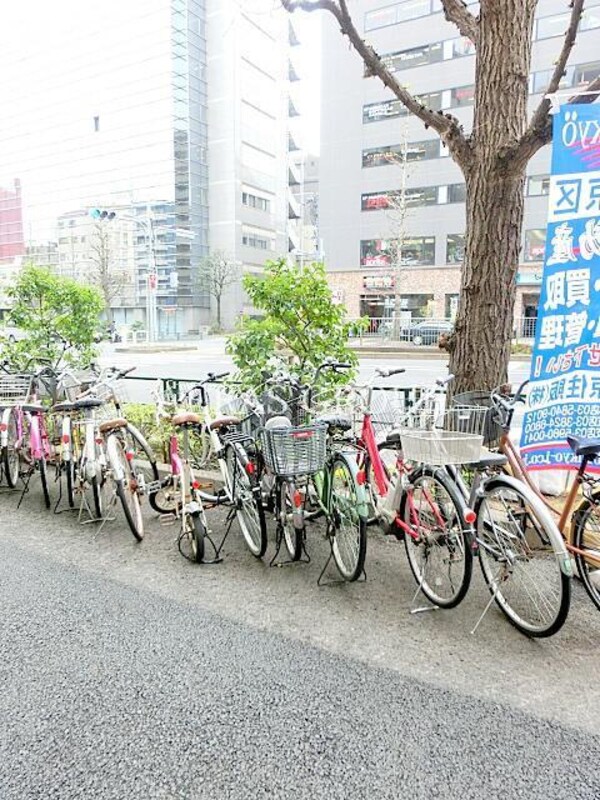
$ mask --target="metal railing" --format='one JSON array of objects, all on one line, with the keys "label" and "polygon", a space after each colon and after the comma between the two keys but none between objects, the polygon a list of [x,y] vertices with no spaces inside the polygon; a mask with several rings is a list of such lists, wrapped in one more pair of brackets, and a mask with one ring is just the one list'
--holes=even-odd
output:
[{"label": "metal railing", "polygon": [[[417,347],[428,346],[438,347],[440,336],[450,334],[453,329],[453,320],[446,318],[415,318],[409,319],[384,317],[382,318],[369,318],[367,327],[360,332],[357,337],[361,340],[377,340],[387,342],[398,342]],[[515,317],[513,321],[513,340],[518,343],[532,344],[535,336],[536,319],[529,317]]]}]

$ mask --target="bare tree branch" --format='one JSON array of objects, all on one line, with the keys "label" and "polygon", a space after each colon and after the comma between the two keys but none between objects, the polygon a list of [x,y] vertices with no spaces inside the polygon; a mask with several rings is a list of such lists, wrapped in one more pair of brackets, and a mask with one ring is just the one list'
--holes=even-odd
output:
[{"label": "bare tree branch", "polygon": [[477,45],[479,36],[479,21],[468,9],[463,0],[441,0],[446,20],[455,24],[461,34]]},{"label": "bare tree branch", "polygon": [[465,173],[470,168],[472,152],[459,120],[452,115],[439,112],[425,106],[403,86],[399,82],[386,66],[378,53],[361,37],[350,16],[346,0],[281,0],[282,7],[289,12],[297,10],[314,11],[319,9],[329,11],[338,21],[342,34],[348,37],[353,47],[362,58],[369,73],[378,76],[385,86],[389,88],[408,110],[424,122],[425,127],[432,127],[448,147],[450,153]]},{"label": "bare tree branch", "polygon": [[[584,8],[585,0],[571,0],[571,15],[561,51],[555,64],[555,68],[548,85],[540,102],[532,117],[529,125],[518,144],[507,156],[507,160],[515,160],[520,163],[526,162],[544,145],[551,141],[552,135],[551,100],[546,96],[556,92],[564,75],[576,38],[578,28]],[[572,98],[569,102],[580,102],[580,99]],[[595,98],[591,98],[590,102]]]}]

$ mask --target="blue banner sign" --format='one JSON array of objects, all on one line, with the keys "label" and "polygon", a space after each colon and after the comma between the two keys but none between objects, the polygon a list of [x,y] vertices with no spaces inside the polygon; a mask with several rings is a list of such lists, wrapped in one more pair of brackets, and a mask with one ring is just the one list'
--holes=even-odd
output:
[{"label": "blue banner sign", "polygon": [[521,436],[521,451],[526,464],[533,469],[569,468],[579,463],[564,441],[569,434],[600,438],[600,105],[564,105],[554,117],[552,163],[545,258],[526,412]]}]

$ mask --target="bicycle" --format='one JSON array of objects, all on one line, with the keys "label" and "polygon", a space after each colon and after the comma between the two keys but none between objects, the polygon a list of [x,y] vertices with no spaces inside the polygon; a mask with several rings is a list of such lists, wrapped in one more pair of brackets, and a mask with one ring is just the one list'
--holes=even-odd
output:
[{"label": "bicycle", "polygon": [[[418,586],[417,593],[421,591],[434,606],[447,609],[457,606],[467,594],[472,574],[472,557],[469,534],[475,516],[437,458],[443,451],[436,442],[428,449],[424,460],[418,444],[428,436],[438,415],[436,394],[451,378],[437,382],[436,387],[424,391],[411,409],[399,408],[393,426],[399,429],[390,431],[382,441],[377,442],[373,418],[373,382],[376,376],[387,378],[405,371],[401,368],[389,370],[378,369],[366,384],[351,387],[358,404],[360,431],[356,441],[359,449],[358,465],[369,492],[374,521],[381,522],[384,532],[403,540],[409,566]],[[408,446],[410,440],[416,450],[411,453]],[[446,423],[452,428],[455,421],[448,419]],[[412,459],[418,465],[413,469],[409,463]],[[445,460],[452,454],[445,452]]]},{"label": "bicycle", "polygon": [[[546,505],[535,491],[521,477],[507,474],[505,468],[509,460],[501,448],[500,454],[483,449],[478,459],[467,465],[472,475],[465,474],[452,465],[447,468],[452,480],[475,515],[472,548],[477,552],[484,579],[492,597],[473,630],[477,628],[491,604],[494,600],[510,623],[529,637],[547,637],[559,631],[567,617],[570,605],[572,565],[565,543]],[[504,400],[498,405],[493,392],[490,401],[493,407],[487,409],[483,440],[487,444],[493,444],[499,409],[508,405]],[[480,393],[457,394],[453,399],[454,408],[469,408],[468,400],[482,404]],[[507,439],[514,405],[505,421]]]},{"label": "bicycle", "polygon": [[[178,459],[179,445],[177,434],[170,437],[171,470],[169,475],[157,484],[148,486],[147,491],[154,494],[155,509],[164,514],[180,516],[185,506],[185,498],[190,486],[196,506],[190,514],[199,521],[193,530],[182,525],[182,536],[192,536],[194,542],[192,546],[193,559],[199,562],[204,560],[204,539],[209,536],[204,514],[204,503],[216,506],[225,504],[230,506],[227,530],[219,546],[214,548],[217,560],[235,517],[238,521],[243,537],[250,552],[258,559],[264,555],[267,545],[266,524],[260,494],[260,487],[256,478],[256,465],[250,458],[244,446],[249,437],[238,430],[241,418],[231,415],[215,415],[211,407],[207,385],[221,383],[228,373],[217,375],[210,373],[204,380],[196,384],[180,399],[180,403],[198,401],[200,414],[189,410],[174,415],[171,420],[175,426],[182,429],[184,441],[184,460]],[[223,483],[223,490],[217,493],[208,493],[193,476],[189,433],[208,439],[210,449],[217,459]],[[187,459],[189,468],[182,478],[182,469]]]},{"label": "bicycle", "polygon": [[[0,375],[0,407],[2,407],[2,420],[0,424],[3,470],[9,488],[16,488],[19,478],[23,478],[23,488],[18,507],[29,490],[30,481],[34,473],[39,474],[43,497],[46,508],[51,506],[47,466],[51,453],[50,439],[46,427],[45,408],[39,401],[41,379],[47,367],[29,374],[11,374],[6,363],[2,366],[5,373]],[[24,472],[20,467],[26,465]]]},{"label": "bicycle", "polygon": [[[107,406],[107,399],[95,395],[95,389],[102,390],[102,381],[92,379],[91,385],[74,399],[55,403],[52,407],[52,412],[61,416],[61,450],[59,471],[64,469],[66,473],[67,491],[69,506],[74,508],[76,493],[81,495],[79,514],[80,521],[85,507],[92,521],[101,521],[103,526],[108,519],[108,509],[119,499],[128,525],[136,540],[141,541],[144,536],[144,525],[141,504],[145,483],[143,474],[136,471],[134,451],[127,444],[128,424],[126,419],[110,415],[102,421],[98,415],[99,410]],[[103,495],[111,481],[113,485],[113,498],[109,501],[106,510]],[[92,492],[93,511],[86,500],[88,489]]]},{"label": "bicycle", "polygon": [[[137,427],[126,419],[121,382],[125,377],[135,370],[135,367],[124,369],[113,367],[106,367],[99,371],[92,367],[92,372],[79,374],[65,368],[56,375],[57,387],[57,396],[64,395],[66,399],[55,403],[51,412],[61,417],[61,426],[59,473],[65,472],[67,500],[70,509],[75,507],[76,474],[78,455],[72,456],[73,450],[80,451],[77,433],[78,426],[72,425],[72,415],[84,409],[81,402],[88,398],[93,398],[104,402],[95,404],[97,418],[103,417],[104,421],[115,419],[126,420],[126,425],[122,427],[121,435],[125,440],[128,452],[133,454],[133,466],[137,475],[141,476],[144,484],[151,484],[159,479],[157,460],[145,437]],[[153,507],[153,496],[149,495],[149,502]],[[95,499],[96,511],[99,512],[99,504]]]}]

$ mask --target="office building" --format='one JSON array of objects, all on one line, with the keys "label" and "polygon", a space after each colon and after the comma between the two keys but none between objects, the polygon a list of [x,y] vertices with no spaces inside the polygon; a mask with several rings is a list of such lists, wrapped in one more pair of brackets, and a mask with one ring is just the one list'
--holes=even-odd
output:
[{"label": "office building", "polygon": [[[320,226],[331,284],[353,318],[364,314],[375,320],[392,315],[398,293],[403,316],[453,317],[457,310],[464,245],[465,215],[465,184],[459,168],[448,156],[437,136],[404,108],[376,77],[366,77],[361,58],[349,47],[332,18],[324,20],[321,151],[320,168]],[[358,0],[351,5],[352,18],[366,40],[381,54],[400,82],[432,108],[453,113],[469,132],[472,123],[474,48],[443,15],[440,0],[405,0],[385,3],[380,0]],[[530,334],[539,296],[545,237],[550,147],[539,152],[529,164],[526,188],[526,207],[515,316]],[[559,0],[542,0],[535,24],[530,86],[532,109],[538,104],[561,48],[571,11]],[[576,90],[600,74],[600,58],[597,45],[600,22],[600,0],[589,1],[561,88]],[[404,208],[397,201],[399,188],[404,187]],[[395,254],[396,240],[403,242],[399,260]],[[397,271],[392,268],[395,258],[401,265]],[[469,4],[476,13],[478,4]]]},{"label": "office building", "polygon": [[[117,276],[124,286],[112,309],[116,324],[145,323],[149,295],[155,306],[158,335],[192,335],[211,322],[211,298],[198,277],[200,261],[211,251],[221,250],[244,271],[259,271],[267,258],[288,253],[288,122],[291,104],[289,86],[295,78],[289,59],[291,29],[288,15],[265,0],[105,0],[98,15],[76,0],[65,0],[60,13],[54,7],[25,0],[0,12],[0,66],[3,76],[0,96],[5,113],[0,138],[0,243],[9,266],[25,262],[27,252],[47,255],[56,244],[59,272],[88,281],[94,259],[92,233],[106,240]],[[225,321],[229,326],[247,306],[240,280],[229,291]],[[100,224],[87,215],[95,208],[116,213]],[[10,224],[13,250],[5,249]],[[22,214],[19,231],[13,216]]]}]

